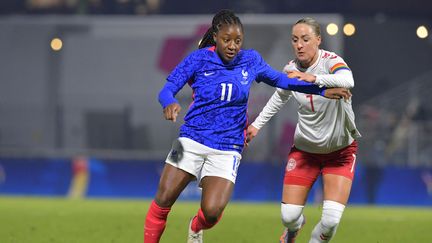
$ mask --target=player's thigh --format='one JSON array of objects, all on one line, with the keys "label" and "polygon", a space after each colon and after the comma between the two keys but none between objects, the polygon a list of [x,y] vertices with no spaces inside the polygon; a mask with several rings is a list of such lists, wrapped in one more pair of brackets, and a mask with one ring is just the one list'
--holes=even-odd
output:
[{"label": "player's thigh", "polygon": [[320,173],[320,165],[314,156],[306,152],[299,150],[295,148],[292,148],[288,156],[288,160],[285,168],[284,185],[283,189],[282,202],[291,204],[304,205],[311,187],[314,184]]},{"label": "player's thigh", "polygon": [[323,178],[324,196],[323,194],[324,200],[329,200],[338,202],[342,204],[346,205],[349,198],[350,193],[352,185],[352,181],[351,179],[344,176],[332,174],[324,174],[322,178]]},{"label": "player's thigh", "polygon": [[241,156],[238,152],[232,151],[227,151],[213,150],[207,157],[204,163],[201,173],[201,179],[200,184],[203,190],[202,193],[202,200],[201,204],[204,211],[211,211],[213,215],[221,213],[230,199],[233,190],[237,175],[237,170],[240,164]]},{"label": "player's thigh", "polygon": [[310,187],[306,186],[296,185],[286,185],[286,183],[283,187],[282,200],[282,202],[286,204],[305,205],[309,191],[310,191]]},{"label": "player's thigh", "polygon": [[166,163],[163,170],[160,180],[157,193],[155,199],[158,205],[166,207],[172,206],[180,194],[188,184],[188,183],[196,178],[193,175],[181,169],[175,167],[170,164]]},{"label": "player's thigh", "polygon": [[345,204],[347,203],[350,193],[354,176],[356,160],[357,144],[358,143],[354,142],[345,148],[328,155],[322,170],[323,178],[324,196],[324,200],[330,200]]},{"label": "player's thigh", "polygon": [[205,214],[209,214],[218,218],[228,203],[231,197],[234,187],[234,183],[228,179],[216,176],[205,176],[201,181],[202,192],[201,205],[202,210]]}]

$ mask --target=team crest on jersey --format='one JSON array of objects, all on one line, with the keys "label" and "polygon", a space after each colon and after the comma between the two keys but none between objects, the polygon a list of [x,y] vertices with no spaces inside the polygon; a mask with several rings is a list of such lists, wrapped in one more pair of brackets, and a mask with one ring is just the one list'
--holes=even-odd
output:
[{"label": "team crest on jersey", "polygon": [[241,82],[241,84],[245,85],[248,84],[248,72],[243,69],[241,73],[242,73],[243,78]]},{"label": "team crest on jersey", "polygon": [[286,170],[286,171],[290,171],[294,169],[295,169],[296,165],[296,160],[292,158],[290,158],[287,163]]}]

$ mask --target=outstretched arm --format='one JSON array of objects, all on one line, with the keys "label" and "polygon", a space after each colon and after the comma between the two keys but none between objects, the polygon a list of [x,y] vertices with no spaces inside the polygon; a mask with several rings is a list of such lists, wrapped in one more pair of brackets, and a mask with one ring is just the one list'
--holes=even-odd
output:
[{"label": "outstretched arm", "polygon": [[257,78],[257,81],[262,81],[269,85],[287,90],[297,91],[298,92],[310,94],[315,94],[324,96],[324,92],[326,89],[326,87],[319,87],[318,85],[300,80],[296,78],[290,78],[284,73],[269,68],[262,75]]},{"label": "outstretched arm", "polygon": [[[327,87],[326,85],[312,83],[308,78],[303,79],[310,81],[308,82],[304,81],[295,76],[289,77],[284,73],[277,71],[272,68],[263,60],[261,56],[257,52],[257,60],[256,65],[258,66],[257,71],[257,75],[256,79],[258,82],[262,81],[272,86],[277,87],[288,90],[311,94],[317,94],[329,98],[335,98],[331,95],[326,95],[326,91]],[[329,86],[328,87],[342,87],[347,88],[351,87],[350,85],[344,86]],[[341,69],[335,70],[334,68],[334,72],[341,72]],[[346,96],[342,93],[340,93],[341,98]],[[317,78],[311,74],[309,78]],[[299,72],[299,74],[306,75],[310,75]],[[335,67],[338,68],[338,66]]]},{"label": "outstretched arm", "polygon": [[324,95],[324,91],[327,87],[320,87],[317,85],[300,80],[296,78],[290,78],[284,73],[275,70],[267,64],[264,60],[259,54],[260,53],[255,52],[256,57],[255,61],[256,71],[257,69],[256,78],[256,82],[264,82],[269,85],[287,90],[297,91],[298,92],[311,94]]},{"label": "outstretched arm", "polygon": [[246,137],[246,145],[258,134],[259,130],[281,109],[281,107],[287,103],[291,96],[291,92],[286,90],[281,89],[277,89],[274,93],[258,116],[252,124],[248,126]]},{"label": "outstretched arm", "polygon": [[354,80],[353,75],[351,70],[342,58],[337,55],[333,53],[327,53],[332,57],[328,58],[323,58],[324,65],[328,72],[327,74],[310,74],[292,70],[288,71],[289,77],[293,78],[297,78],[305,81],[314,83],[320,86],[331,87],[338,87],[345,88],[349,89],[354,87]]},{"label": "outstretched arm", "polygon": [[316,94],[332,99],[338,99],[343,98],[347,99],[352,96],[348,89],[344,88],[334,88],[330,91],[327,90],[330,88],[325,87],[321,87],[309,82],[301,81],[296,78],[291,78],[286,76],[286,74],[275,71],[279,77],[279,79],[264,79],[263,81],[268,84],[274,86],[287,90],[297,91],[298,92],[312,94]]},{"label": "outstretched arm", "polygon": [[352,74],[350,70],[340,70],[334,74],[327,74],[315,75],[307,73],[296,71],[288,71],[288,77],[293,78],[297,78],[304,81],[317,84],[316,85],[329,87],[354,88],[354,82]]},{"label": "outstretched arm", "polygon": [[[342,74],[331,74],[316,76],[312,74],[301,72],[295,70],[287,71],[288,77],[293,78],[297,78],[304,81],[312,83],[317,83],[317,77],[327,76],[334,81],[334,83],[325,85],[327,87],[335,87],[331,85],[334,85],[338,88],[329,88],[325,90],[323,96],[327,98],[333,99],[337,99],[344,98],[345,100],[349,99],[352,95],[348,88],[353,87],[353,82],[352,75],[346,75],[346,73]],[[346,72],[343,70],[339,72]],[[349,71],[345,71],[347,72],[352,73]]]}]

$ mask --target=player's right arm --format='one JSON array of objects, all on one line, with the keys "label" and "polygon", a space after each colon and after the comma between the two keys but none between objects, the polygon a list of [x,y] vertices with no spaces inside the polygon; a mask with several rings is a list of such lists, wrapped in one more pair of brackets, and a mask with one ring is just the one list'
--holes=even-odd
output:
[{"label": "player's right arm", "polygon": [[278,88],[274,93],[258,116],[252,124],[248,127],[247,131],[247,135],[246,142],[250,142],[258,133],[261,128],[284,106],[291,97],[291,91],[285,90]]},{"label": "player's right arm", "polygon": [[176,67],[169,75],[166,80],[167,81],[159,93],[158,99],[163,109],[165,119],[175,122],[176,118],[179,113],[181,109],[180,105],[175,96],[193,76],[193,75],[199,64],[199,58],[196,58],[198,51],[194,51],[189,55],[180,63]]},{"label": "player's right arm", "polygon": [[266,63],[259,53],[252,49],[252,53],[254,56],[254,65],[256,69],[256,73],[257,75],[255,79],[258,82],[263,82],[271,86],[288,90],[295,91],[303,93],[320,95],[324,96],[326,87],[321,87],[312,83],[302,81],[296,78],[289,78],[286,74],[279,71],[275,70]]},{"label": "player's right arm", "polygon": [[331,87],[338,87],[343,88],[350,89],[354,87],[354,81],[351,69],[348,66],[343,59],[334,53],[330,52],[325,52],[327,53],[326,58],[322,57],[323,59],[324,65],[328,73],[326,74],[314,74],[304,73],[297,71],[289,71],[289,78],[297,78],[304,81],[314,83],[320,86]]},{"label": "player's right arm", "polygon": [[166,120],[173,120],[171,121],[176,122],[176,119],[181,110],[181,106],[177,103],[172,103],[163,109],[164,116]]}]

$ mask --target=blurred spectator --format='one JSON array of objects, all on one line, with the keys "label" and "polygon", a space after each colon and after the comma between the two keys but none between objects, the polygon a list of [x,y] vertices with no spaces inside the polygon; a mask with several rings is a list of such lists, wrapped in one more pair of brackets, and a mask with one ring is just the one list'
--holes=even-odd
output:
[{"label": "blurred spectator", "polygon": [[3,0],[1,1],[0,2],[0,14],[21,14],[25,13],[26,5],[26,0]]},{"label": "blurred spectator", "polygon": [[72,13],[74,12],[74,8],[76,5],[77,0],[30,0],[26,1],[27,12],[29,13],[44,14],[50,14],[54,13],[59,14],[65,14]]},{"label": "blurred spectator", "polygon": [[405,111],[402,115],[392,134],[392,136],[386,148],[385,153],[387,157],[392,157],[406,142],[409,135],[410,129],[412,122],[413,117],[417,114],[419,105],[418,99],[414,98],[410,102],[407,106]]},{"label": "blurred spectator", "polygon": [[160,0],[2,0],[0,3],[0,14],[80,14],[122,14],[126,15],[143,14],[152,14],[159,13],[160,4]]}]

